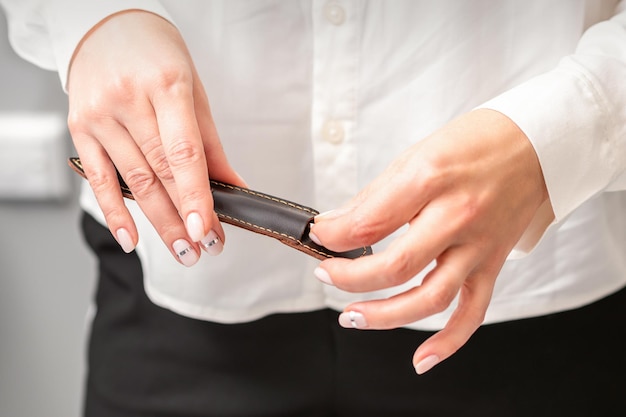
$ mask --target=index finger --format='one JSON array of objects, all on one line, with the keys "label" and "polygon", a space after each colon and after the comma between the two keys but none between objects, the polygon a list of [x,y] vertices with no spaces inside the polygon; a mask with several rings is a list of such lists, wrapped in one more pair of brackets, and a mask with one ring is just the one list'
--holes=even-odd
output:
[{"label": "index finger", "polygon": [[438,209],[431,210],[426,207],[406,232],[395,239],[384,251],[354,260],[335,258],[324,260],[315,271],[315,275],[321,280],[327,283],[331,283],[341,289],[353,292],[362,292],[378,290],[392,287],[402,284],[415,276],[453,244],[456,231],[456,225],[447,219],[447,213]]},{"label": "index finger", "polygon": [[407,165],[404,158],[391,165],[388,169],[365,188],[350,202],[344,208],[317,216],[311,230],[313,234],[313,240],[317,239],[323,246],[335,251],[344,251],[364,246],[372,245],[392,233],[415,217],[428,201],[428,190],[434,187],[428,184],[430,176],[426,171],[420,172],[421,168]]}]

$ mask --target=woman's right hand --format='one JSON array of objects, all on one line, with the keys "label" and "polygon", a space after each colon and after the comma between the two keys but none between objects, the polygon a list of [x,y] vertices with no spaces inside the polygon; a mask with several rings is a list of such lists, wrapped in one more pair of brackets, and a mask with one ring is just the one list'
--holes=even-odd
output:
[{"label": "woman's right hand", "polygon": [[212,118],[208,100],[183,39],[177,29],[165,19],[151,13],[133,10],[116,14],[102,21],[87,34],[77,49],[72,62],[68,78],[69,112],[68,125],[77,151],[85,168],[85,173],[106,219],[109,228],[123,249],[128,252],[134,249],[139,237],[134,221],[124,203],[117,180],[116,168],[131,190],[139,206],[177,260],[188,267],[199,259],[201,246],[210,254],[218,254],[224,245],[224,232],[214,212],[209,177],[237,185],[246,185],[227,161]]}]

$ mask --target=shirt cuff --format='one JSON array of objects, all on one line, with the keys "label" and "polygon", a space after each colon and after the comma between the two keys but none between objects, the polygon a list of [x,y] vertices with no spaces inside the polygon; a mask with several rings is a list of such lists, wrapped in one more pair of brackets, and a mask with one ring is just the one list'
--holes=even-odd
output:
[{"label": "shirt cuff", "polygon": [[156,14],[172,22],[172,20],[168,13],[157,0],[110,0],[98,2],[91,2],[79,0],[59,0],[44,3],[42,12],[45,19],[52,45],[56,66],[64,91],[66,91],[67,79],[72,58],[76,49],[85,35],[96,25],[104,19],[118,12],[128,10],[142,10]]},{"label": "shirt cuff", "polygon": [[546,184],[550,201],[540,209],[512,254],[517,257],[532,250],[539,241],[550,224],[559,223],[584,202],[611,185],[624,169],[624,143],[620,143],[622,112],[615,109],[622,105],[616,97],[620,94],[606,94],[593,79],[592,75],[573,58],[564,58],[557,69],[534,78],[510,90],[480,106],[500,112],[510,118],[526,134],[537,154]]}]

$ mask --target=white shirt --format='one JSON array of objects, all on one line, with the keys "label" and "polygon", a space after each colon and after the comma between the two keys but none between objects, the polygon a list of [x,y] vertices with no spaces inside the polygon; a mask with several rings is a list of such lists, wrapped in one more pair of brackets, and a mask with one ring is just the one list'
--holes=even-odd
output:
[{"label": "white shirt", "polygon": [[[544,235],[534,230],[546,220],[539,215],[500,271],[485,323],[531,317],[583,306],[626,285],[626,145],[626,11],[617,1],[553,0],[396,1],[314,0],[291,1],[115,0],[94,3],[83,0],[2,0],[9,16],[10,40],[18,53],[39,66],[58,70],[64,84],[71,56],[80,39],[97,22],[120,9],[139,8],[159,14],[177,24],[188,44],[209,97],[220,136],[232,164],[253,188],[326,211],[340,206],[378,175],[402,151],[454,117],[479,106],[496,109],[511,118],[528,135],[539,157],[556,219]],[[270,239],[225,225],[227,239],[224,252],[218,257],[203,256],[193,268],[182,267],[173,258],[135,204],[128,202],[141,233],[137,252],[142,264],[147,295],[157,304],[187,316],[226,323],[248,321],[276,312],[306,311],[328,306],[339,310],[356,299],[385,297],[419,283],[424,273],[398,288],[367,294],[351,294],[319,283],[311,273],[317,262]],[[419,329],[441,329],[455,305],[445,312],[407,326]],[[80,200],[84,209],[105,223],[91,192],[85,187]],[[373,247],[381,251],[388,239]]]}]

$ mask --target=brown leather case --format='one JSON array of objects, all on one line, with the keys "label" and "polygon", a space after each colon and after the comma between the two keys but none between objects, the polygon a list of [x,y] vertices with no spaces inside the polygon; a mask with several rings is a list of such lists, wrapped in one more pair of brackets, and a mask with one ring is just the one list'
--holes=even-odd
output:
[{"label": "brown leather case", "polygon": [[[329,258],[338,257],[353,259],[372,254],[371,247],[365,247],[345,252],[334,252],[322,246],[315,244],[309,237],[309,229],[313,219],[319,212],[311,208],[271,195],[221,182],[210,180],[214,204],[214,209],[219,219],[224,222],[247,230],[274,238],[288,246],[321,260]],[[78,157],[68,158],[68,165],[76,172],[86,178],[82,163]],[[119,174],[118,178],[123,196],[130,199],[134,198],[131,191]]]}]

